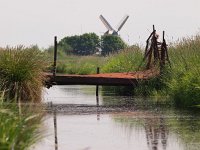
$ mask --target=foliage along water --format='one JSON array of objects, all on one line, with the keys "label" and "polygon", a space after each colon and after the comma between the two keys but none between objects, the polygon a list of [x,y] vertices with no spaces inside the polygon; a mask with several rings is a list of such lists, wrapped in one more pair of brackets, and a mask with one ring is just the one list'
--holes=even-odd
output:
[{"label": "foliage along water", "polygon": [[[94,86],[57,86],[48,90],[44,93],[45,101],[48,102],[53,101],[53,103],[63,107],[57,115],[58,145],[59,149],[88,150],[99,150],[103,149],[108,150],[128,150],[137,148],[139,150],[194,150],[200,148],[200,143],[199,141],[200,135],[199,131],[200,127],[200,116],[198,110],[181,110],[175,109],[169,104],[164,102],[162,103],[158,100],[147,98],[140,98],[129,96],[115,96],[111,91],[103,91],[101,90],[99,98],[100,107],[95,107],[96,103],[95,88]],[[46,138],[35,146],[34,150],[45,149],[54,149],[54,142],[53,119],[50,113],[44,123],[47,129]],[[70,111],[64,110],[66,108],[70,109]]]}]

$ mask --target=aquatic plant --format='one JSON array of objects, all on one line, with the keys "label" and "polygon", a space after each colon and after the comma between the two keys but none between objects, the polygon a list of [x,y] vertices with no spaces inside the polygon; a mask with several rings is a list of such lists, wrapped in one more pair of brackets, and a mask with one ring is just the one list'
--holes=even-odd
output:
[{"label": "aquatic plant", "polygon": [[22,112],[20,115],[19,112],[18,107],[16,103],[0,103],[0,149],[3,150],[23,150],[27,149],[36,142],[40,139],[42,138],[41,125],[42,118],[42,114],[37,107],[37,109],[29,106],[23,107]]},{"label": "aquatic plant", "polygon": [[200,36],[198,35],[192,38],[184,39],[175,44],[175,46],[171,47],[169,53],[170,51],[171,64],[171,68],[168,72],[168,76],[166,77],[164,81],[168,88],[168,93],[174,100],[177,105],[184,106],[189,106],[193,105],[200,104]]},{"label": "aquatic plant", "polygon": [[34,102],[40,102],[41,100],[41,94],[44,80],[45,80],[43,72],[47,64],[45,60],[45,57],[42,52],[37,49],[33,47],[28,48],[21,46],[17,46],[19,47],[11,48],[9,47],[0,49],[0,90],[5,92],[4,93],[4,98],[8,101],[13,100],[17,102],[21,102],[21,101],[25,102],[29,101]]}]

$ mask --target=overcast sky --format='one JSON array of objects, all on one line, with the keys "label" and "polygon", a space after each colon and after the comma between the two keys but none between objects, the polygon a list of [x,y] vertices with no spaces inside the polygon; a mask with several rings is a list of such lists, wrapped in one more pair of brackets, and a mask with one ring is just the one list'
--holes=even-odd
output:
[{"label": "overcast sky", "polygon": [[94,32],[99,35],[106,31],[106,29],[99,19],[99,15],[102,14],[110,23],[114,27],[118,24],[122,17],[127,13],[130,17],[129,19],[120,32],[121,37],[128,43],[131,44],[136,43],[145,45],[145,41],[152,29],[154,23],[159,33],[161,33],[164,29],[166,32],[168,42],[179,38],[197,34],[200,30],[200,0],[0,0],[0,18],[1,22],[0,27],[0,46],[3,47],[7,45],[13,46],[21,44],[28,46],[32,44],[37,44],[41,47],[47,47],[53,44],[53,38],[56,34],[59,40],[60,39],[67,36],[89,32]]}]

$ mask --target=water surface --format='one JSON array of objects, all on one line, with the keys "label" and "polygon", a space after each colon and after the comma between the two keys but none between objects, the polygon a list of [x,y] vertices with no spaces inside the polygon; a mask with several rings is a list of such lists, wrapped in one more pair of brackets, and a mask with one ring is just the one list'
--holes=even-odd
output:
[{"label": "water surface", "polygon": [[[164,103],[158,103],[149,99],[136,98],[129,96],[114,96],[114,94],[104,89],[101,89],[99,100],[99,107],[95,107],[96,103],[95,88],[94,86],[58,86],[46,91],[44,95],[46,102],[53,101],[53,104],[57,104],[59,107],[63,105],[63,110],[59,111],[57,115],[58,147],[58,149],[63,150],[69,149],[74,150],[129,150],[133,149],[142,150],[195,150],[200,149],[200,131],[199,133],[200,125],[200,116],[198,111],[186,110],[181,110],[175,109]],[[34,150],[41,150],[39,149],[48,150],[55,149],[54,144],[54,133],[53,118],[51,114],[47,114],[44,124],[44,127],[46,127],[45,138],[35,145]]]}]

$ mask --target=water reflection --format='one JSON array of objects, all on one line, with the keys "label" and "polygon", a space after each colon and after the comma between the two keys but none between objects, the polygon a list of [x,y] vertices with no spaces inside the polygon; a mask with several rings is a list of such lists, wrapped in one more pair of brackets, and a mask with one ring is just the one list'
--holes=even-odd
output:
[{"label": "water reflection", "polygon": [[[200,149],[200,118],[199,111],[195,112],[184,110],[176,110],[164,103],[157,103],[158,100],[145,99],[141,98],[136,98],[129,96],[112,96],[100,94],[100,97],[95,97],[95,87],[73,86],[76,94],[73,95],[74,92],[68,89],[67,90],[59,89],[63,92],[64,91],[68,93],[64,95],[59,94],[59,97],[66,99],[66,113],[59,113],[57,117],[58,123],[58,137],[59,149],[63,149],[84,150],[82,149],[99,150],[103,149],[108,150],[128,150],[132,149],[143,150],[191,150]],[[53,119],[51,118],[46,120],[47,128],[53,129]],[[34,150],[44,149],[53,149],[43,143]],[[47,145],[53,145],[54,140],[52,140],[53,134],[51,134],[50,137],[46,137],[45,141],[52,141]],[[68,85],[67,88],[71,88]],[[75,101],[75,104],[71,103]],[[81,101],[80,104],[77,102]],[[79,90],[80,96],[78,93]]]},{"label": "water reflection", "polygon": [[[84,86],[73,85],[69,86],[55,86],[49,89],[44,89],[44,102],[49,102],[53,101],[54,104],[81,104],[96,105],[96,98],[95,94],[96,90],[95,87],[97,86]],[[100,106],[102,103],[102,99],[100,94],[99,97],[98,102]]]},{"label": "water reflection", "polygon": [[132,130],[136,130],[139,132],[140,132],[144,131],[146,139],[147,146],[149,150],[166,150],[167,148],[168,139],[169,135],[169,129],[165,119],[162,115],[158,115],[148,111],[149,112],[138,111],[140,112],[134,112],[124,113],[116,115],[113,117],[115,121],[115,122],[120,123],[122,128],[125,128],[125,130],[128,134],[129,137],[134,135],[129,135],[132,131]]},{"label": "water reflection", "polygon": [[147,144],[150,150],[158,150],[158,148],[159,142],[162,146],[162,149],[165,150],[166,150],[168,137],[169,131],[165,123],[165,122],[164,118],[160,117],[159,118],[145,119],[145,129],[147,141]]}]

